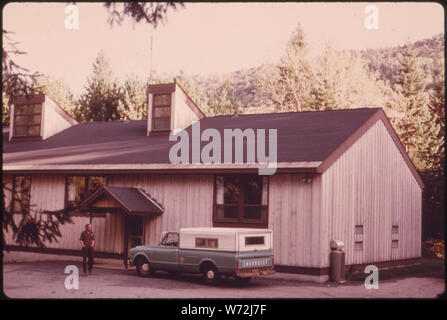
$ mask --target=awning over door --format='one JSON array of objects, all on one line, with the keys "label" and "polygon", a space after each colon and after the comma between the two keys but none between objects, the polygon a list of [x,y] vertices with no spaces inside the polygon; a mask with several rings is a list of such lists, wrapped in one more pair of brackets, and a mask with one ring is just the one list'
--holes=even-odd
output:
[{"label": "awning over door", "polygon": [[121,208],[126,213],[130,215],[149,215],[149,216],[162,214],[164,210],[161,204],[140,188],[132,187],[118,187],[106,186],[101,188],[94,193],[82,202],[79,206],[79,211],[102,212]]}]

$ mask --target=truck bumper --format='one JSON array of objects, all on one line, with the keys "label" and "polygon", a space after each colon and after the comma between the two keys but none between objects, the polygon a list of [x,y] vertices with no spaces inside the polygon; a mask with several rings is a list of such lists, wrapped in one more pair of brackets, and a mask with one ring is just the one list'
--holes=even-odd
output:
[{"label": "truck bumper", "polygon": [[240,278],[246,278],[260,276],[270,275],[275,273],[276,272],[272,269],[274,268],[260,268],[258,269],[247,269],[237,270],[236,272],[236,276]]}]

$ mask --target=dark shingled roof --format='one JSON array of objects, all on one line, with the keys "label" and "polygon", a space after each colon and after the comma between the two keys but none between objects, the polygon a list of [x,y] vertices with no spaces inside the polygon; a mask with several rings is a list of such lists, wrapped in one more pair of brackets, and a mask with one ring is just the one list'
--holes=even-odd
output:
[{"label": "dark shingled roof", "polygon": [[104,194],[106,194],[118,202],[128,214],[159,214],[163,212],[163,207],[159,204],[151,196],[147,194],[142,190],[138,188],[132,187],[121,187],[105,186],[100,189],[93,194],[82,203],[80,205],[81,210],[86,208],[86,207]]},{"label": "dark shingled roof", "polygon": [[[43,141],[36,141],[8,142],[8,132],[3,132],[3,160],[5,165],[100,164],[144,164],[169,163],[169,148],[177,142],[170,142],[167,136],[146,136],[147,120],[134,121],[96,122],[81,123],[65,130]],[[278,129],[277,142],[278,162],[323,161],[371,117],[382,109],[378,108],[364,108],[344,110],[311,112],[299,112],[208,117],[200,120],[201,131],[210,128],[216,128],[221,134],[223,143],[224,129]],[[187,130],[191,137],[191,125]],[[208,143],[202,141],[202,146]]]}]

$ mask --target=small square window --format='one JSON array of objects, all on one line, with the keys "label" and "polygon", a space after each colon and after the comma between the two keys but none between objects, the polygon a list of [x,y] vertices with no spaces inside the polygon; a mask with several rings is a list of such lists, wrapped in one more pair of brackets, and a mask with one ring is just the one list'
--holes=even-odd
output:
[{"label": "small square window", "polygon": [[355,228],[355,234],[363,234],[363,225],[356,225]]},{"label": "small square window", "polygon": [[398,240],[392,240],[392,248],[398,248]]},{"label": "small square window", "polygon": [[155,96],[154,94],[153,102],[154,106],[170,106],[171,100],[171,94],[156,94]]},{"label": "small square window", "polygon": [[354,250],[363,250],[363,241],[356,241],[354,244]]},{"label": "small square window", "polygon": [[395,234],[399,233],[399,227],[397,225],[393,225],[395,226],[392,226],[392,233]]}]

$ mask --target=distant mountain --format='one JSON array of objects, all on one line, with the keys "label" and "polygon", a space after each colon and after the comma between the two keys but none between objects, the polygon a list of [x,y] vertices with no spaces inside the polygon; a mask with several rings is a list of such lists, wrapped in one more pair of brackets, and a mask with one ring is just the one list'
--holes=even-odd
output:
[{"label": "distant mountain", "polygon": [[[235,105],[245,108],[250,108],[263,107],[269,103],[267,96],[256,92],[257,83],[261,76],[270,68],[274,68],[274,65],[262,65],[262,66],[239,70],[226,74],[193,75],[189,77],[189,81],[201,92],[215,92],[225,81],[229,81],[233,92]],[[398,58],[399,52],[404,49],[404,45],[392,47],[359,51],[364,59],[369,70],[377,75],[377,80],[381,80],[389,85],[393,85],[393,80],[397,74]],[[427,90],[431,88],[433,82],[433,78],[440,74],[440,70],[444,66],[440,64],[444,57],[444,34],[442,33],[435,36],[412,43],[417,52],[417,56],[422,58],[423,67],[427,80]],[[204,102],[207,99],[199,99]]]},{"label": "distant mountain", "polygon": [[[393,84],[393,80],[397,73],[398,55],[405,45],[401,45],[401,46],[377,49],[372,49],[361,51],[362,56],[366,61],[370,71],[376,73],[379,79],[387,83]],[[432,37],[411,43],[416,52],[418,57],[422,58],[422,66],[427,76],[428,84],[427,89],[429,89],[431,83],[430,78],[438,72],[440,60],[444,60],[444,34],[442,33]]]}]

